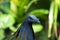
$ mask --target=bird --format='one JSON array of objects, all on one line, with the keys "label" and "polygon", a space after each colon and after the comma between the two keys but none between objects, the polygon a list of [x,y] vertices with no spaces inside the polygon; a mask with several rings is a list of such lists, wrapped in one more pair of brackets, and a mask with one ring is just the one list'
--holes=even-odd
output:
[{"label": "bird", "polygon": [[31,14],[29,14],[22,23],[21,25],[13,35],[11,36],[10,37],[8,40],[35,40],[34,32],[32,26],[33,23],[40,23],[39,19],[35,16]]}]

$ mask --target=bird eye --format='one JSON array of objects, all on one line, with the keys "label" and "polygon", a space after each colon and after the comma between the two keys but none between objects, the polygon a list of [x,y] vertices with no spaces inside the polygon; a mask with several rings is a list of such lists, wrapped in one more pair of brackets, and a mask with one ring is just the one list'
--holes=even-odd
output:
[{"label": "bird eye", "polygon": [[31,16],[30,19],[32,19]]},{"label": "bird eye", "polygon": [[29,19],[30,22],[34,22],[34,20],[33,19]]}]

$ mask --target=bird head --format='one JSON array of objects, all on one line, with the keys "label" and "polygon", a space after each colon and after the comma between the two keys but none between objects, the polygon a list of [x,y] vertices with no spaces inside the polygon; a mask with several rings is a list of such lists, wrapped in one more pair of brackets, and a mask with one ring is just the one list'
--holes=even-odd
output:
[{"label": "bird head", "polygon": [[39,19],[35,16],[30,14],[29,16],[28,14],[28,21],[34,23],[40,23]]}]

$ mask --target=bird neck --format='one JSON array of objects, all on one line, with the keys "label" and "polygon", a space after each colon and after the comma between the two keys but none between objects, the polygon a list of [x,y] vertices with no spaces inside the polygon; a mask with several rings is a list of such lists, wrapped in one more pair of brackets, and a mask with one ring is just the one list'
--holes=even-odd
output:
[{"label": "bird neck", "polygon": [[32,23],[27,21],[24,21],[22,25],[25,25],[22,27],[26,29],[24,30],[27,31],[28,38],[31,38],[29,39],[34,40],[35,39],[34,34],[33,28],[32,27]]}]

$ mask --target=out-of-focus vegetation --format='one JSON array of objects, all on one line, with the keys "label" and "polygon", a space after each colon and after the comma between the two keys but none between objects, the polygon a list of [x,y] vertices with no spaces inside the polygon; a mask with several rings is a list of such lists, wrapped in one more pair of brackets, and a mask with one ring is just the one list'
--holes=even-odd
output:
[{"label": "out-of-focus vegetation", "polygon": [[[28,14],[32,14],[38,17],[39,18],[41,23],[39,24],[34,24],[32,25],[34,30],[35,35],[35,39],[38,40],[55,40],[57,38],[59,40],[60,40],[60,29],[58,31],[58,28],[60,28],[59,26],[60,26],[59,23],[60,25],[60,17],[59,19],[60,15],[59,12],[60,14],[60,0],[0,0],[0,40],[4,40],[6,38],[10,35],[14,33],[19,27],[24,20]],[[58,35],[59,35],[59,36],[58,37]]]}]

